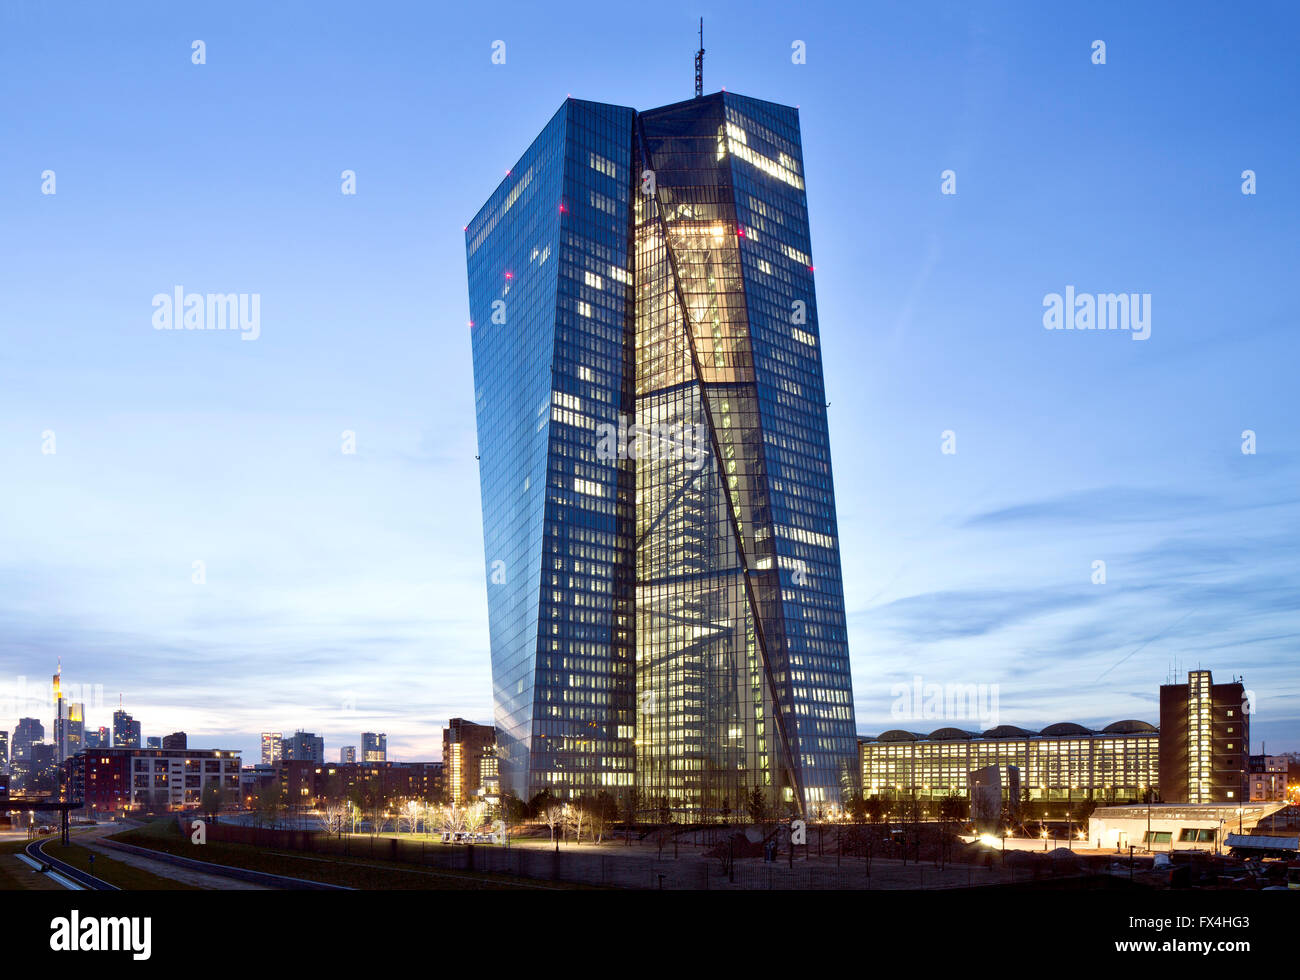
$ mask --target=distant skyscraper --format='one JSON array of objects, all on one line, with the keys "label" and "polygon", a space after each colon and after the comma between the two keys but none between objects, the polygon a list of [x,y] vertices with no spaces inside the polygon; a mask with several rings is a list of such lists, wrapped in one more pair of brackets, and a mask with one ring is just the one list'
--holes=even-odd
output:
[{"label": "distant skyscraper", "polygon": [[107,727],[101,726],[93,731],[87,731],[85,737],[85,744],[87,748],[106,748],[111,747],[111,734]]},{"label": "distant skyscraper", "polygon": [[128,713],[120,707],[113,715],[113,747],[120,748],[142,748],[141,737],[141,723],[137,721]]},{"label": "distant skyscraper", "polygon": [[355,764],[357,761],[357,746],[343,746],[340,749],[339,763],[344,765]]},{"label": "distant skyscraper", "polygon": [[262,732],[261,737],[261,764],[268,765],[280,762],[283,758],[283,737],[281,732]]},{"label": "distant skyscraper", "polygon": [[368,763],[386,761],[386,734],[363,732],[361,736],[362,746],[362,761]]},{"label": "distant skyscraper", "polygon": [[187,750],[187,734],[183,731],[173,733],[162,737],[161,742],[161,748],[166,749]]},{"label": "distant skyscraper", "polygon": [[21,718],[15,728],[13,742],[13,751],[11,760],[27,760],[30,756],[30,749],[33,744],[42,741],[45,735],[44,728],[39,719],[31,718]]},{"label": "distant skyscraper", "polygon": [[52,792],[58,789],[58,781],[60,761],[57,757],[57,748],[53,743],[35,742],[30,747],[26,775],[23,788],[28,793]]},{"label": "distant skyscraper", "polygon": [[66,711],[64,737],[66,757],[74,756],[85,748],[85,728],[84,721],[85,707],[83,702],[65,702]]},{"label": "distant skyscraper", "polygon": [[145,747],[151,749],[162,749],[162,736],[151,736],[146,738],[145,743]]},{"label": "distant skyscraper", "polygon": [[60,762],[80,752],[86,745],[84,728],[85,706],[83,702],[73,701],[82,689],[80,685],[72,685],[70,689],[65,689],[62,682],[60,660],[52,680],[52,703],[54,710],[52,733],[52,744]]},{"label": "distant skyscraper", "polygon": [[323,737],[317,736],[310,732],[296,731],[294,735],[283,740],[283,760],[308,761],[321,763],[325,761],[324,756]]},{"label": "distant skyscraper", "polygon": [[[495,729],[491,726],[480,725],[458,718],[452,718],[443,732],[443,770],[446,790],[451,803],[459,806],[471,801],[484,785],[484,776],[482,762],[485,754],[491,751],[495,743]],[[492,762],[490,775],[494,781],[497,776],[496,764]]]},{"label": "distant skyscraper", "polygon": [[545,788],[563,797],[638,788],[645,799],[697,815],[738,810],[756,785],[771,803],[807,811],[839,804],[858,782],[855,728],[821,354],[798,116],[796,109],[720,92],[647,112],[569,99],[465,230],[466,238],[495,709],[502,789],[527,798]]},{"label": "distant skyscraper", "polygon": [[52,703],[54,707],[54,716],[52,730],[54,751],[59,763],[68,757],[68,721],[67,717],[68,705],[63,696],[61,681],[61,659],[52,680]]},{"label": "distant skyscraper", "polygon": [[8,765],[9,761],[9,733],[6,731],[0,731],[0,769]]}]

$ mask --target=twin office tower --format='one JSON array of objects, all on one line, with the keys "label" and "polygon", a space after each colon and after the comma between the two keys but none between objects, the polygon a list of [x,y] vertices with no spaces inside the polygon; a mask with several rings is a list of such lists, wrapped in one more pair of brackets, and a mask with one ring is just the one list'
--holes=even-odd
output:
[{"label": "twin office tower", "polygon": [[634,789],[647,808],[669,807],[689,820],[742,811],[757,786],[771,807],[811,814],[837,807],[856,782],[856,736],[811,252],[797,111],[725,92],[648,111],[568,99],[466,229],[466,240],[495,711],[502,788],[526,800],[545,790],[562,799],[608,793],[621,801]]}]

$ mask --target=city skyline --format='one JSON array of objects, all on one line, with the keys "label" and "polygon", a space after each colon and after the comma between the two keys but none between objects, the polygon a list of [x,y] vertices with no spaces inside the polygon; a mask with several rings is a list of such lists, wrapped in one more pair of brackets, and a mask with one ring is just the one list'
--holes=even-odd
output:
[{"label": "city skyline", "polygon": [[[141,748],[149,738],[161,738],[184,731],[191,743],[190,748],[218,748],[238,751],[248,765],[258,764],[261,757],[261,736],[263,732],[278,732],[287,739],[298,731],[325,738],[325,756],[337,759],[338,751],[345,747],[359,748],[367,731],[337,729],[331,735],[307,726],[267,726],[250,735],[241,731],[216,734],[190,728],[161,725],[124,706],[127,715],[141,727]],[[53,731],[54,707],[47,694],[43,701],[33,687],[27,686],[25,677],[21,675],[18,684],[0,693],[0,731],[12,737],[20,719],[30,718],[40,722],[45,733],[43,742],[54,745]],[[386,757],[395,761],[439,761],[442,730],[450,725],[450,718],[436,725],[439,735],[427,745],[439,747],[429,755],[415,755],[410,753],[424,751],[425,741],[405,740],[399,744],[416,747],[399,756],[387,747],[386,735],[379,733]],[[84,730],[88,736],[102,727],[107,730],[111,748],[114,728],[114,715],[120,710],[116,705],[100,704],[85,711]],[[156,705],[159,715],[183,719],[188,712],[182,705]],[[12,710],[15,704],[26,705],[21,711]]]},{"label": "city skyline", "polygon": [[[325,757],[337,757],[339,749],[349,747],[359,750],[367,734],[378,738],[378,750],[390,761],[440,761],[443,730],[450,727],[452,719],[430,722],[437,730],[437,736],[428,742],[404,737],[398,744],[408,747],[404,754],[398,755],[388,747],[388,734],[360,728],[354,731],[336,729],[334,734],[327,734],[307,726],[265,726],[250,736],[242,731],[215,734],[180,725],[171,726],[155,723],[132,708],[123,696],[120,704],[103,696],[102,685],[78,681],[75,674],[63,677],[64,707],[86,708],[81,722],[86,737],[104,727],[108,734],[109,748],[113,746],[115,716],[122,711],[135,724],[140,726],[140,748],[151,738],[163,739],[172,734],[185,733],[191,742],[190,748],[216,748],[238,751],[248,765],[259,763],[261,756],[261,735],[265,732],[281,733],[286,740],[295,733],[301,732],[325,738]],[[33,719],[42,726],[44,744],[55,745],[55,707],[51,681],[19,674],[14,683],[0,686],[0,730],[9,736],[11,745],[20,720]],[[184,720],[189,711],[182,705],[158,703],[151,710],[162,716]]]},{"label": "city skyline", "polygon": [[[953,685],[951,690],[928,690],[917,674],[910,685],[898,684],[891,691],[893,702],[906,701],[917,706],[909,720],[901,722],[886,714],[875,728],[858,724],[858,737],[872,739],[888,731],[906,731],[922,736],[941,728],[954,728],[978,735],[990,725],[1008,724],[1004,716],[987,717],[981,703],[987,692],[969,689],[964,685]],[[306,727],[286,726],[264,728],[250,736],[241,731],[228,736],[175,728],[163,731],[166,726],[152,725],[143,728],[142,719],[128,709],[126,713],[142,727],[141,747],[146,739],[183,732],[190,738],[190,748],[224,749],[238,752],[249,767],[261,761],[261,735],[270,732],[287,737],[302,732],[324,738],[324,756],[327,763],[338,762],[339,749],[354,748],[360,761],[363,730],[333,734]],[[20,719],[33,719],[41,724],[44,744],[53,745],[53,704],[32,694],[23,702],[29,710],[19,713],[0,714],[0,731],[8,735],[10,751]],[[388,762],[442,761],[443,732],[452,728],[452,717],[435,726],[439,734],[431,741],[400,736],[398,744],[417,747],[399,755],[387,749]],[[1052,725],[1083,725],[1099,732],[1120,720],[1120,712],[1114,710],[1097,716],[1070,715],[1031,717],[1015,722],[1015,727],[1042,728]],[[114,706],[100,707],[105,724],[96,723],[100,716],[88,709],[83,727],[87,735],[105,727],[112,747]],[[924,706],[934,698],[944,702],[954,699],[970,707],[965,719],[944,713],[928,715]],[[1172,669],[1152,684],[1159,685],[1178,684],[1190,671],[1216,669],[1213,664],[1183,664],[1180,673]],[[1158,689],[1142,701],[1151,703],[1154,708],[1131,718],[1159,728],[1160,706]],[[1285,745],[1270,747],[1252,732],[1251,749],[1252,754],[1286,754],[1300,751]],[[0,699],[0,711],[9,711],[14,702],[7,691]],[[492,725],[490,708],[481,721],[469,716],[461,720]],[[1246,688],[1253,697],[1268,697],[1267,692],[1256,691],[1245,677]],[[183,717],[184,709],[173,706],[163,712],[177,712],[176,717]],[[1240,676],[1231,670],[1219,672],[1235,680]],[[16,690],[30,692],[34,689],[20,683]],[[1122,699],[1115,704],[1132,704]]]},{"label": "city skyline", "polygon": [[[365,731],[388,732],[390,758],[436,759],[450,717],[492,721],[488,641],[462,229],[566,95],[647,107],[689,99],[696,10],[670,5],[629,60],[634,15],[593,6],[580,57],[568,30],[539,11],[411,13],[408,36],[481,38],[430,57],[407,47],[380,15],[357,10],[346,27],[300,29],[291,13],[259,10],[234,27],[165,10],[102,46],[113,17],[94,8],[7,53],[20,94],[0,111],[19,139],[0,147],[5,214],[6,355],[0,362],[0,465],[20,495],[0,520],[0,702],[23,677],[45,686],[59,656],[69,682],[103,684],[105,706],[86,705],[86,728],[109,724],[118,691],[148,734],[187,730],[193,745],[233,748],[256,760],[259,731],[301,729],[325,736],[327,758]],[[706,12],[705,91],[726,89],[801,108],[858,732],[917,727],[890,714],[899,683],[998,684],[1001,721],[1024,725],[1158,718],[1155,690],[1174,664],[1242,676],[1259,695],[1253,750],[1300,751],[1300,685],[1296,684],[1300,443],[1293,427],[1296,341],[1281,284],[1295,259],[1294,127],[1279,75],[1296,77],[1284,30],[1259,39],[1224,11],[1181,10],[1175,37],[1160,14],[1111,5],[1083,14],[821,10],[765,4],[758,18],[733,5]],[[176,286],[262,295],[259,339],[154,331],[149,298]],[[1044,297],[1066,292],[1150,294],[1151,337],[1043,330]],[[206,38],[207,64],[189,62],[192,38]],[[43,170],[57,172],[57,195],[40,194]],[[357,195],[340,194],[342,171],[356,172]],[[1095,37],[1108,41],[1106,64],[1090,61]],[[1258,174],[1258,194],[1241,193],[1246,169]],[[439,111],[441,136],[414,121]],[[490,62],[495,39],[506,40],[506,64]],[[1242,453],[1243,430],[1257,434],[1256,454]],[[795,39],[807,43],[806,63],[790,61]]]}]

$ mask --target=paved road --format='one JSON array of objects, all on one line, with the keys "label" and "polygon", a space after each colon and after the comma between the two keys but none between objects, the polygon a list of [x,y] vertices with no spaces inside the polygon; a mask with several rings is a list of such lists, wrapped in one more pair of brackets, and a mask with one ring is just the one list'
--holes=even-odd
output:
[{"label": "paved road", "polygon": [[115,885],[87,873],[71,865],[52,857],[44,852],[44,848],[53,838],[46,838],[33,841],[24,848],[25,853],[35,861],[48,865],[64,876],[91,890],[121,890]]},{"label": "paved road", "polygon": [[107,848],[114,858],[121,859],[124,854],[142,857],[177,868],[218,876],[223,880],[218,884],[204,887],[226,888],[239,886],[233,883],[252,884],[274,889],[307,890],[354,890],[345,886],[251,870],[192,859],[121,842],[106,840],[97,843]]},{"label": "paved road", "polygon": [[[342,886],[255,871],[182,857],[102,838],[129,828],[121,825],[101,825],[75,835],[72,840],[77,844],[160,877],[164,877],[201,888],[215,890],[259,890],[272,889],[305,890],[352,890]],[[24,850],[32,859],[52,866],[56,870],[84,887],[100,890],[122,890],[115,886],[45,854],[40,847],[56,838],[47,838],[33,842]]]},{"label": "paved road", "polygon": [[128,852],[121,848],[107,844],[99,839],[104,834],[121,832],[121,826],[109,826],[79,835],[75,839],[78,844],[107,857],[155,876],[202,889],[217,890],[267,890],[270,886],[236,879],[218,874],[202,872],[167,862],[144,853]]}]

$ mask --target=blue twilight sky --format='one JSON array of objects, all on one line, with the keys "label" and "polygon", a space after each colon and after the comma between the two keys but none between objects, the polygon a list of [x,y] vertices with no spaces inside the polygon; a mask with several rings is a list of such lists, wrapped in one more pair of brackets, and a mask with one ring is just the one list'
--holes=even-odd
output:
[{"label": "blue twilight sky", "polygon": [[[362,730],[388,731],[392,757],[435,758],[448,717],[491,720],[486,608],[462,228],[567,95],[648,109],[691,96],[696,17],[705,15],[705,86],[800,106],[859,730],[932,729],[946,722],[897,716],[893,684],[997,684],[999,722],[1157,720],[1157,689],[1173,664],[1243,675],[1256,694],[1255,749],[1300,750],[1300,440],[1297,435],[1295,284],[1300,185],[1294,5],[1090,3],[1070,14],[1035,3],[466,4],[9,3],[0,26],[0,729],[33,710],[60,655],[68,682],[103,687],[87,721],[106,725],[120,692],[148,735],[186,729],[193,744],[254,750],[260,729],[323,733],[331,759]],[[179,286],[193,293],[260,293],[260,336],[153,330],[151,297]],[[1151,337],[1043,329],[1043,297],[1065,290],[1151,294]],[[357,195],[340,193],[342,170],[356,171]],[[506,41],[506,64],[491,64],[492,41]],[[956,195],[939,193],[946,169],[956,171]],[[1256,171],[1257,194],[1242,194],[1244,169]],[[191,63],[193,40],[206,42],[206,64]],[[1256,432],[1257,453],[1241,452],[1244,429]],[[806,64],[791,63],[793,41],[806,42]],[[1106,41],[1106,64],[1091,63],[1095,39]],[[356,454],[340,451],[343,431],[356,432]]]}]

